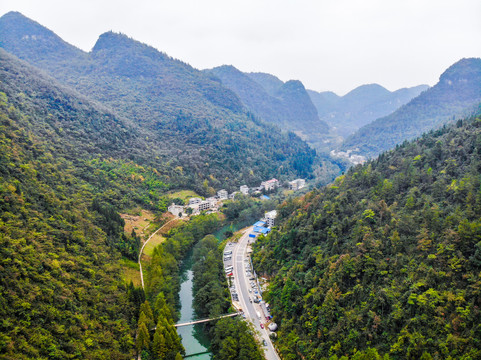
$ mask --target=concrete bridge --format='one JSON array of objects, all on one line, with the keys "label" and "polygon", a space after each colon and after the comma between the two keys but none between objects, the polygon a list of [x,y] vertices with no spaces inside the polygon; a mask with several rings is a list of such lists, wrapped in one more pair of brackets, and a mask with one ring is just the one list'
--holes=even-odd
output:
[{"label": "concrete bridge", "polygon": [[184,323],[179,323],[174,325],[175,327],[179,327],[193,325],[207,322],[224,318],[237,316],[241,314],[238,312],[235,313],[222,315],[218,317],[213,318],[203,319],[198,320]]},{"label": "concrete bridge", "polygon": [[[243,314],[239,312],[237,312],[235,313],[227,314],[223,315],[213,318],[202,319],[194,321],[183,323],[178,323],[173,326],[178,327],[193,325],[201,323],[203,323],[220,319],[229,317],[233,317]],[[155,327],[151,329],[151,331],[155,331],[156,329],[156,327]]]}]

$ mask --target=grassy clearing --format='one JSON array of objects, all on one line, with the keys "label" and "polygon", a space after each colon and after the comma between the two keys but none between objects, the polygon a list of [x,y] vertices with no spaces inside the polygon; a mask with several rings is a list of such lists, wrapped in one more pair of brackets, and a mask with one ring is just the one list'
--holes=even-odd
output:
[{"label": "grassy clearing", "polygon": [[193,191],[189,190],[182,190],[168,195],[168,197],[172,199],[177,198],[181,198],[179,199],[185,200],[189,198],[196,197],[200,197],[198,194]]},{"label": "grassy clearing", "polygon": [[154,249],[157,245],[161,244],[165,239],[160,233],[157,233],[157,234],[153,236],[144,248],[144,254],[148,255],[150,257],[152,256]]},{"label": "grassy clearing", "polygon": [[124,281],[128,284],[132,281],[134,285],[134,286],[138,287],[141,286],[139,267],[138,263],[128,259],[123,258],[120,262],[121,267],[122,271],[122,277]]},{"label": "grassy clearing", "polygon": [[144,248],[143,254],[148,256],[151,257],[154,249],[157,245],[161,244],[165,239],[164,235],[168,233],[168,231],[175,227],[179,226],[179,224],[183,221],[179,219],[171,222],[163,226],[162,230],[153,236]]}]

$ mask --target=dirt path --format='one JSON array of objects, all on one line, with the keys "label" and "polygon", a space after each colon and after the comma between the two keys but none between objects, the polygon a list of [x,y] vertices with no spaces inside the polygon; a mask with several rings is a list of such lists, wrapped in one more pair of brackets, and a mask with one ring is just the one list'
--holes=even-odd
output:
[{"label": "dirt path", "polygon": [[144,248],[146,245],[154,235],[155,235],[167,225],[172,222],[175,221],[176,221],[180,218],[174,218],[163,225],[153,233],[149,236],[149,237],[144,243],[139,253],[138,261],[140,269],[141,284],[143,289],[144,290],[145,290],[144,285],[143,272],[142,268],[141,259],[143,252]]}]

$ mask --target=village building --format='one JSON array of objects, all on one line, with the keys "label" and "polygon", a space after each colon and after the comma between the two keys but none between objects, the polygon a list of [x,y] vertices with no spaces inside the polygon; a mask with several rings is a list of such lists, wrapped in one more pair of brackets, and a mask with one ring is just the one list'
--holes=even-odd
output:
[{"label": "village building", "polygon": [[222,189],[217,192],[217,195],[220,200],[227,200],[228,198],[228,192],[226,190]]},{"label": "village building", "polygon": [[194,197],[189,199],[189,206],[191,205],[200,204],[202,201],[202,199],[197,197]]},{"label": "village building", "polygon": [[201,211],[207,210],[211,208],[211,202],[207,201],[202,201],[202,202],[198,204],[198,210]]},{"label": "village building", "polygon": [[273,178],[273,179],[266,181],[265,181],[261,183],[261,187],[263,187],[266,191],[270,191],[278,187],[279,186],[279,182],[277,179]]},{"label": "village building", "polygon": [[249,187],[247,185],[244,185],[240,186],[240,192],[245,195],[248,195],[249,193]]},{"label": "village building", "polygon": [[229,193],[229,198],[230,200],[234,200],[236,195],[236,194],[240,193],[236,191],[237,192],[234,192],[230,194]]},{"label": "village building", "polygon": [[297,190],[301,189],[305,187],[305,183],[306,183],[304,179],[295,179],[297,180],[290,181],[289,184],[289,189],[292,190]]},{"label": "village building", "polygon": [[169,212],[173,215],[181,217],[184,212],[184,206],[174,204],[173,202],[168,208],[168,212]]},{"label": "village building", "polygon": [[214,197],[210,197],[205,200],[205,201],[210,203],[210,207],[213,208],[217,207],[217,202],[218,202],[216,198]]},{"label": "village building", "polygon": [[275,210],[271,210],[273,211],[267,212],[265,214],[265,221],[268,227],[273,228],[275,224],[275,219],[277,216],[277,211]]}]

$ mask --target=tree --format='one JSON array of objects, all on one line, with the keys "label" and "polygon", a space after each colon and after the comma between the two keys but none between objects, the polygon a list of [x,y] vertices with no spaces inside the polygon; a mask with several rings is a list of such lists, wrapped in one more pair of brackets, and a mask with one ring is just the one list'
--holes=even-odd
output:
[{"label": "tree", "polygon": [[164,336],[163,334],[164,330],[163,326],[159,323],[155,331],[152,344],[151,347],[151,352],[155,359],[164,359],[166,354],[167,354],[168,349],[166,345],[166,341]]},{"label": "tree", "polygon": [[138,326],[137,333],[137,338],[135,343],[135,347],[138,353],[141,353],[143,349],[147,349],[149,345],[150,341],[150,337],[149,332],[145,323],[146,322],[140,322]]}]

